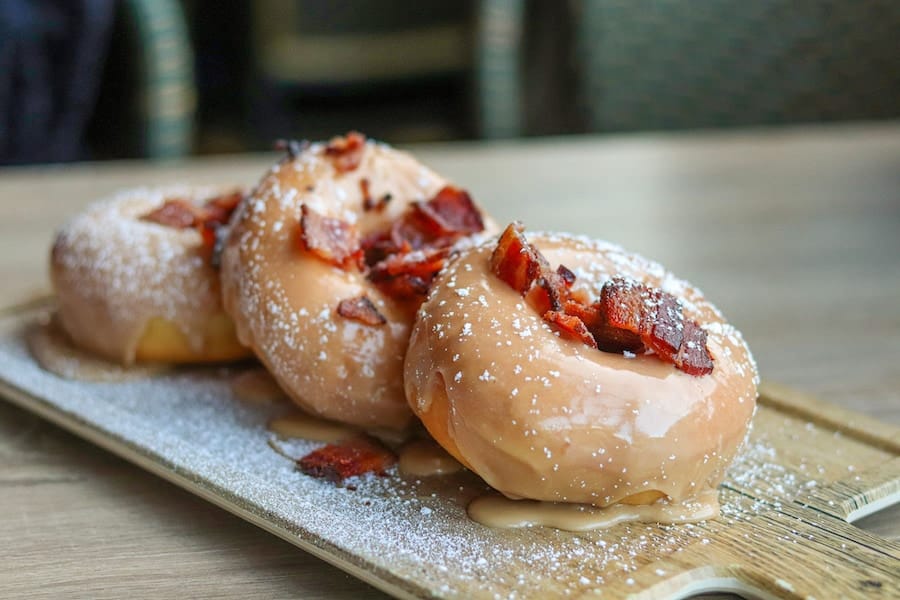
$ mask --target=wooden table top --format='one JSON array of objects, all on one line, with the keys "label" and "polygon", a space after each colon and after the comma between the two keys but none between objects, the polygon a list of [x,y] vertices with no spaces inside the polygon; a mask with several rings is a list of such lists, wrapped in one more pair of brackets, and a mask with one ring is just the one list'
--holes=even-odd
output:
[{"label": "wooden table top", "polygon": [[[414,150],[427,163],[463,185],[502,222],[520,218],[531,229],[567,230],[605,238],[658,260],[703,289],[743,333],[753,349],[764,378],[784,383],[889,422],[900,423],[900,158],[900,123],[658,136],[591,137],[505,143],[420,146]],[[257,597],[352,598],[381,593],[276,538],[8,404],[0,403],[0,597]],[[206,159],[170,165],[137,162],[0,170],[0,306],[9,305],[47,289],[46,258],[53,231],[88,202],[121,187],[177,182],[254,182],[272,161],[271,155]],[[862,525],[887,537],[900,538],[900,513],[896,506],[868,518]]]}]

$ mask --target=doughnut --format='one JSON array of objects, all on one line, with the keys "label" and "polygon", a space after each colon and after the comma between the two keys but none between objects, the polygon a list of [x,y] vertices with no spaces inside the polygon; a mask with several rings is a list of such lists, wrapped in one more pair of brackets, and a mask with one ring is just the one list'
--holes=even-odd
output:
[{"label": "doughnut", "polygon": [[563,234],[533,233],[527,237],[513,224],[499,238],[459,252],[437,277],[417,315],[404,364],[405,390],[410,406],[438,444],[508,498],[598,505],[647,504],[662,500],[682,502],[716,487],[746,436],[756,404],[758,376],[750,351],[739,333],[697,289],[672,275],[661,266],[609,243]]},{"label": "doughnut", "polygon": [[173,186],[128,190],[94,204],[63,227],[55,239],[50,258],[51,279],[58,298],[58,316],[63,329],[76,345],[117,363],[163,363],[180,364],[231,361],[252,355],[236,338],[233,323],[222,308],[218,272],[209,259],[218,232],[243,194],[233,188]]},{"label": "doughnut", "polygon": [[405,429],[413,418],[403,393],[402,364],[415,312],[452,246],[492,226],[466,193],[406,154],[352,132],[327,143],[286,143],[287,156],[266,174],[248,201],[237,211],[222,256],[223,301],[227,312],[234,318],[239,339],[251,348],[289,396],[302,408],[315,415],[364,428]]}]

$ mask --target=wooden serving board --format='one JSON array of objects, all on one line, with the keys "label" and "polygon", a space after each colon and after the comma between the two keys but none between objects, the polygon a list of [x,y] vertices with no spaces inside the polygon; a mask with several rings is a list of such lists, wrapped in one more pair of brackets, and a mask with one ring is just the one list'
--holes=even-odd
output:
[{"label": "wooden serving board", "polygon": [[[900,430],[772,384],[764,385],[750,439],[719,492],[723,508],[720,519],[693,525],[622,524],[607,530],[577,534],[542,528],[497,531],[474,523],[465,514],[466,503],[487,489],[471,472],[420,480],[398,475],[365,478],[344,488],[299,474],[291,461],[271,450],[266,422],[289,407],[250,405],[235,398],[227,382],[237,368],[180,370],[126,382],[96,383],[66,380],[43,370],[28,353],[25,333],[50,314],[52,303],[45,301],[0,313],[0,395],[204,498],[397,597],[527,598],[556,596],[653,599],[682,598],[702,592],[729,591],[760,598],[900,598],[900,545],[855,528],[850,522],[900,500]],[[315,446],[312,442],[296,441],[285,445],[298,456]]]}]

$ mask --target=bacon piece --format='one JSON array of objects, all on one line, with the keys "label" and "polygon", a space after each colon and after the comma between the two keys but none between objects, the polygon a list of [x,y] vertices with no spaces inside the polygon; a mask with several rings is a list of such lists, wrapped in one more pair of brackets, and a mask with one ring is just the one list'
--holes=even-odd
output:
[{"label": "bacon piece", "polygon": [[392,239],[390,233],[378,232],[364,237],[360,245],[363,252],[363,264],[370,268],[398,251]]},{"label": "bacon piece", "polygon": [[372,196],[370,181],[368,178],[361,178],[359,182],[361,192],[363,198],[362,202],[363,210],[366,212],[373,211],[382,212],[393,197],[389,192],[377,199]]},{"label": "bacon piece", "polygon": [[549,305],[553,311],[562,311],[564,303],[568,300],[569,294],[569,286],[564,277],[557,272],[551,271],[546,268],[542,268],[542,275],[536,280],[537,285],[546,292]]},{"label": "bacon piece", "polygon": [[213,266],[217,266],[218,258],[223,241],[219,231],[230,219],[233,212],[243,199],[243,194],[240,189],[208,199],[202,206],[198,206],[187,200],[179,198],[167,200],[163,205],[146,215],[141,219],[177,229],[196,228],[201,237],[201,253]]},{"label": "bacon piece", "polygon": [[[440,240],[438,236],[428,230],[427,224],[422,221],[413,213],[408,213],[396,220],[392,224],[389,236],[394,248],[393,253],[403,253],[418,250],[430,245],[440,245]],[[449,244],[456,238],[448,238]]]},{"label": "bacon piece", "polygon": [[419,250],[402,254],[393,254],[373,266],[368,273],[368,279],[377,285],[385,293],[395,298],[407,300],[414,299],[423,299],[426,295],[434,278],[443,266],[449,250],[445,248],[433,248],[425,250]]},{"label": "bacon piece", "polygon": [[594,341],[591,345],[603,351],[620,353],[626,351],[637,353],[644,351],[644,346],[640,336],[625,330],[611,327],[606,320],[606,316],[601,310],[600,303],[588,304],[579,300],[571,299],[564,304],[564,312],[569,315],[577,317],[583,322],[592,335]]},{"label": "bacon piece", "polygon": [[593,336],[584,323],[580,318],[562,312],[550,310],[543,314],[543,319],[555,326],[564,334],[585,344],[593,348],[597,349],[597,344]]},{"label": "bacon piece", "polygon": [[163,205],[143,216],[141,220],[152,222],[162,225],[178,229],[184,229],[194,227],[202,218],[201,210],[192,203],[187,200],[181,198],[167,199]]},{"label": "bacon piece", "polygon": [[639,335],[641,334],[641,321],[644,310],[644,302],[646,298],[646,287],[634,281],[621,278],[614,278],[602,286],[599,307],[611,326]]},{"label": "bacon piece", "polygon": [[324,216],[316,212],[304,203],[301,207],[300,237],[303,248],[312,252],[322,259],[335,265],[346,269],[355,262],[361,255],[361,250],[355,229],[349,224],[342,220]]},{"label": "bacon piece", "polygon": [[383,293],[395,299],[403,301],[413,301],[421,303],[426,298],[432,282],[433,278],[427,279],[416,275],[408,274],[402,274],[387,280],[379,281],[376,284]]},{"label": "bacon piece", "polygon": [[364,211],[368,212],[374,208],[374,201],[371,195],[369,178],[360,178],[359,184],[363,199],[362,203]]},{"label": "bacon piece", "polygon": [[562,279],[567,288],[571,288],[574,283],[576,279],[576,274],[566,267],[564,265],[560,264],[557,268],[556,272]]},{"label": "bacon piece", "polygon": [[345,136],[332,138],[324,151],[325,155],[331,158],[335,169],[341,173],[345,173],[356,169],[360,165],[365,148],[366,137],[361,133],[354,131],[350,131]]},{"label": "bacon piece", "polygon": [[484,223],[481,215],[467,191],[452,185],[446,185],[435,196],[426,202],[418,202],[413,205],[416,213],[422,222],[424,228],[437,238],[454,234],[470,234],[484,231]]},{"label": "bacon piece", "polygon": [[313,451],[297,460],[297,466],[304,473],[314,477],[327,479],[335,483],[340,483],[345,479],[369,473],[384,474],[396,461],[396,456],[377,441],[367,436],[359,436],[334,444],[330,444]]},{"label": "bacon piece", "polygon": [[214,223],[219,225],[223,225],[228,223],[234,211],[243,200],[244,196],[243,192],[239,190],[214,197],[206,201],[203,206],[203,219],[205,223]]},{"label": "bacon piece", "polygon": [[685,324],[682,308],[675,297],[658,289],[648,290],[642,325],[642,336],[647,346],[659,355],[668,356],[673,356],[677,353],[683,342],[683,332]]},{"label": "bacon piece", "polygon": [[707,346],[707,332],[692,320],[686,320],[684,325],[683,342],[673,360],[676,367],[693,376],[701,376],[709,374],[713,371],[714,363]]},{"label": "bacon piece", "polygon": [[540,275],[542,262],[546,262],[526,240],[522,234],[523,226],[519,223],[512,223],[504,230],[499,239],[498,244],[491,257],[491,269],[499,278],[521,294],[525,294],[532,285],[535,279]]},{"label": "bacon piece", "polygon": [[[711,373],[713,369],[713,360],[706,345],[707,334],[696,322],[684,318],[682,306],[674,296],[664,291],[622,278],[615,278],[605,284],[601,291],[601,311],[605,311],[608,329],[605,333],[617,335],[624,331],[639,337],[643,345],[651,349],[663,360],[692,375],[699,376]],[[603,347],[601,340],[595,332],[599,346]]]},{"label": "bacon piece", "polygon": [[434,275],[443,267],[443,263],[449,252],[447,248],[434,248],[414,251],[403,254],[394,254],[381,261],[373,267],[369,274],[369,278],[373,281],[381,280],[403,274],[412,274],[424,277],[428,277]]},{"label": "bacon piece", "polygon": [[576,275],[562,264],[553,272],[542,254],[524,238],[521,225],[513,222],[502,234],[491,258],[491,270],[501,279],[523,295],[529,305],[538,310],[544,320],[553,325],[563,334],[600,350],[610,352],[641,352],[650,349],[662,360],[691,375],[698,376],[709,374],[713,369],[713,360],[706,345],[707,334],[696,322],[684,318],[682,306],[676,297],[664,291],[621,277],[614,278],[602,287],[599,301],[591,305],[584,290],[575,291],[571,289],[576,279]]},{"label": "bacon piece", "polygon": [[358,297],[341,300],[337,308],[337,313],[341,316],[350,319],[355,320],[367,325],[374,326],[384,325],[387,321],[365,294]]}]

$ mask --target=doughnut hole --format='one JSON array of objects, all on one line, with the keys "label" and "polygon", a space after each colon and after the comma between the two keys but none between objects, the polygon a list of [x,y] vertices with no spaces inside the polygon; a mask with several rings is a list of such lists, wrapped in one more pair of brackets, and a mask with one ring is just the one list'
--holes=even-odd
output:
[{"label": "doughnut hole", "polygon": [[233,321],[223,313],[217,313],[208,319],[202,331],[202,343],[199,349],[192,346],[189,339],[173,321],[159,317],[151,318],[147,323],[136,346],[135,358],[137,362],[196,363],[210,363],[230,361],[250,356],[250,350],[239,344],[235,334]]}]

